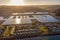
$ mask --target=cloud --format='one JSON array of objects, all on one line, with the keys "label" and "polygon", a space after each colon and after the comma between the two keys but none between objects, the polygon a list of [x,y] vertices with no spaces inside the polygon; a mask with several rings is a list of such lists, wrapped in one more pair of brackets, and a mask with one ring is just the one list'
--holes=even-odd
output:
[{"label": "cloud", "polygon": [[[24,0],[26,4],[60,4],[60,0]],[[9,4],[10,0],[0,0],[0,4]],[[18,1],[19,1],[20,0],[18,0]]]},{"label": "cloud", "polygon": [[27,2],[25,3],[32,4],[30,3],[35,4],[60,4],[60,0],[24,0]]},{"label": "cloud", "polygon": [[11,0],[0,0],[0,4],[5,4],[9,2]]}]

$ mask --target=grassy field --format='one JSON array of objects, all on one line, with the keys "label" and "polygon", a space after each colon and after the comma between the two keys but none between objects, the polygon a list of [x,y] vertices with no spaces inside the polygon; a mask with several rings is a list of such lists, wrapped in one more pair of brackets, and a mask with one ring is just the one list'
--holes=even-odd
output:
[{"label": "grassy field", "polygon": [[5,30],[4,35],[5,36],[10,36],[13,28],[11,27],[9,27]]}]

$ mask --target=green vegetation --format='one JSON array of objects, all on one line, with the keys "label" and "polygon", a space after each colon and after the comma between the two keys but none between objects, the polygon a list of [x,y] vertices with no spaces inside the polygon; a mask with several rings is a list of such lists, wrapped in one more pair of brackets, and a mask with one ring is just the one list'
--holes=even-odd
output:
[{"label": "green vegetation", "polygon": [[12,29],[13,28],[9,27],[5,30],[4,36],[10,36]]},{"label": "green vegetation", "polygon": [[41,25],[43,26],[39,26],[39,31],[40,29],[43,33],[48,32],[48,30],[45,26]]}]

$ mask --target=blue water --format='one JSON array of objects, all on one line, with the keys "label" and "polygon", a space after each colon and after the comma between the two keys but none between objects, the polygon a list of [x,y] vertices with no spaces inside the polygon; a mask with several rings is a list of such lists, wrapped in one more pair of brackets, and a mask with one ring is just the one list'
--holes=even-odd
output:
[{"label": "blue water", "polygon": [[46,39],[48,40],[60,40],[60,35],[56,35],[58,36],[51,36]]},{"label": "blue water", "polygon": [[39,40],[60,40],[60,35],[55,35],[57,36],[51,36],[39,37]]},{"label": "blue water", "polygon": [[60,35],[55,35],[57,36],[47,36],[35,37],[31,38],[19,39],[22,40],[60,40]]}]

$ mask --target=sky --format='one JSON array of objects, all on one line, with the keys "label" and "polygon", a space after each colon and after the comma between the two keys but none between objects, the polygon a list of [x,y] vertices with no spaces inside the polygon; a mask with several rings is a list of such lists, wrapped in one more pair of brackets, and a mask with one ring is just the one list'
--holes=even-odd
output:
[{"label": "sky", "polygon": [[60,5],[60,0],[0,0],[0,5],[7,5],[5,4],[11,5],[9,4],[14,5]]}]

